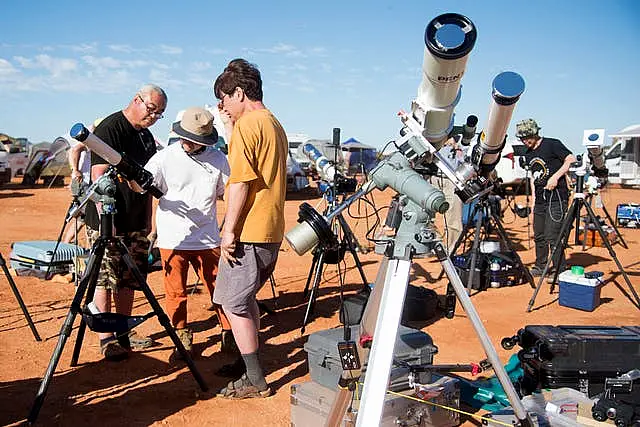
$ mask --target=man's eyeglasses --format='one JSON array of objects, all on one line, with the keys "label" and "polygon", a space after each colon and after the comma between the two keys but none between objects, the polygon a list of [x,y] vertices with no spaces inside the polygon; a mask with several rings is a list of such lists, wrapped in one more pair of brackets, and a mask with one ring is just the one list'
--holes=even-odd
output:
[{"label": "man's eyeglasses", "polygon": [[146,109],[148,115],[152,117],[153,118],[160,119],[164,117],[162,112],[157,112],[156,109],[155,105],[151,104],[149,106],[140,94],[136,95],[144,105]]}]

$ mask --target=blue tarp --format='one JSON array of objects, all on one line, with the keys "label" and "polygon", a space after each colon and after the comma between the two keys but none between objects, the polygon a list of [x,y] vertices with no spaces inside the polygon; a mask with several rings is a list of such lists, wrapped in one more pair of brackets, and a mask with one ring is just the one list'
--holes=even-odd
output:
[{"label": "blue tarp", "polygon": [[341,144],[346,166],[350,174],[361,172],[368,172],[375,167],[378,161],[377,156],[377,150],[373,147],[363,144],[354,138],[350,138]]}]

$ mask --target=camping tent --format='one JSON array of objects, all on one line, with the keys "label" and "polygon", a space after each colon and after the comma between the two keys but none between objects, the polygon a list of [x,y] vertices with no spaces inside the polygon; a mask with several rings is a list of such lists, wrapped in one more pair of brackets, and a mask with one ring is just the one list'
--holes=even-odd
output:
[{"label": "camping tent", "polygon": [[377,150],[373,147],[369,146],[360,142],[354,138],[350,138],[341,144],[341,148],[348,173],[350,175],[361,172],[369,172],[378,163]]}]

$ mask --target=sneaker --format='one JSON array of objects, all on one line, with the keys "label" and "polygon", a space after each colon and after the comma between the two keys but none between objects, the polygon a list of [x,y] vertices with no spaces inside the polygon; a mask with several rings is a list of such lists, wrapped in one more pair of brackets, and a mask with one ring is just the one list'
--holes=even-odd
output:
[{"label": "sneaker", "polygon": [[246,371],[246,367],[244,361],[242,357],[238,357],[235,361],[229,364],[226,364],[216,371],[215,370],[215,375],[223,377],[236,378],[242,376]]},{"label": "sneaker", "polygon": [[[193,339],[193,335],[192,331],[186,328],[182,328],[180,329],[176,329],[176,333],[182,344],[185,349],[190,356],[193,356],[193,347],[192,343]],[[182,360],[184,359],[182,355],[175,347],[171,356],[170,355],[170,360]]]},{"label": "sneaker", "polygon": [[239,351],[233,335],[232,330],[223,329],[221,333],[221,352],[227,354],[239,354]]},{"label": "sneaker", "polygon": [[148,337],[144,337],[138,334],[135,330],[131,330],[128,334],[129,343],[132,350],[138,350],[145,349],[151,347],[156,344],[152,339]]},{"label": "sneaker", "polygon": [[537,266],[533,266],[530,270],[531,275],[534,277],[541,277],[543,273],[543,268],[541,268]]},{"label": "sneaker", "polygon": [[106,360],[113,361],[121,361],[127,358],[129,353],[126,348],[121,345],[114,337],[113,339],[101,340],[101,353]]},{"label": "sneaker", "polygon": [[260,390],[250,382],[245,373],[239,379],[228,383],[227,387],[223,388],[217,393],[217,397],[232,399],[261,398],[269,397],[272,393],[271,389],[267,386],[264,390]]}]

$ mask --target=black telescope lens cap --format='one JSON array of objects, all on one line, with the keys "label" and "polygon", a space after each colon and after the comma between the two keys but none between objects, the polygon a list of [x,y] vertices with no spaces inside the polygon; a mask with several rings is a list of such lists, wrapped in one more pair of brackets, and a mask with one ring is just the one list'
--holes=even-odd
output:
[{"label": "black telescope lens cap", "polygon": [[496,102],[501,105],[510,105],[518,101],[519,98],[524,91],[525,87],[524,79],[518,73],[507,71],[499,74],[495,77],[492,83],[493,93],[493,97]]},{"label": "black telescope lens cap", "polygon": [[473,49],[477,36],[477,32],[474,24],[470,19],[462,15],[454,13],[446,13],[434,18],[427,26],[425,30],[425,44],[429,51],[435,56],[444,59],[452,60],[461,58],[467,55]]}]

